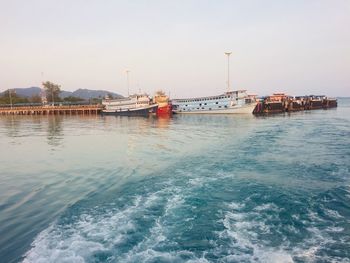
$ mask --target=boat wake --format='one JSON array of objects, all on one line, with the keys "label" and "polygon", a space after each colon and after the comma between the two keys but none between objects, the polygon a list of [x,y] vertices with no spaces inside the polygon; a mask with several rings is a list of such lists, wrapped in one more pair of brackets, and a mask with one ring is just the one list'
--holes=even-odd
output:
[{"label": "boat wake", "polygon": [[[245,191],[244,187],[239,188],[246,194],[238,196],[231,189],[225,194],[234,200],[222,202],[215,195],[207,197],[219,185],[231,183],[234,178],[222,173],[216,178],[190,176],[186,178],[155,182],[147,179],[125,186],[125,191],[103,205],[85,206],[91,202],[87,200],[70,208],[64,215],[48,228],[38,235],[32,244],[32,248],[25,254],[23,262],[310,262],[325,261],[348,262],[344,257],[338,257],[335,251],[331,257],[330,252],[337,243],[338,249],[345,249],[347,241],[344,232],[350,222],[340,214],[330,208],[332,200],[329,193],[307,200],[288,200],[291,196],[280,196],[280,202],[275,202],[277,193],[258,185],[248,185],[256,191]],[[315,204],[320,204],[322,199],[327,201],[317,209]],[[131,186],[136,192],[129,192]],[[303,206],[303,201],[308,206]]]}]

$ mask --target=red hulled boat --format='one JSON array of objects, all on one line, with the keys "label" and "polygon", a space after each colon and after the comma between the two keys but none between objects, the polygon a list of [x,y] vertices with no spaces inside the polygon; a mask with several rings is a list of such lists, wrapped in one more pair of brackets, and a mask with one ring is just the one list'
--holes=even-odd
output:
[{"label": "red hulled boat", "polygon": [[158,103],[157,114],[159,116],[167,116],[172,114],[172,106],[170,102],[169,101],[169,97],[165,95],[166,94],[162,91],[158,91],[154,97],[154,101],[157,105]]}]

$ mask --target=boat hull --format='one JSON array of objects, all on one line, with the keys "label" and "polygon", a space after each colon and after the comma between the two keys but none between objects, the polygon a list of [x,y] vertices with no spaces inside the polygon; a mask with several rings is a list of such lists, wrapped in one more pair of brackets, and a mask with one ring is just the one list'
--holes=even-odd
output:
[{"label": "boat hull", "polygon": [[243,105],[239,105],[226,108],[209,110],[202,110],[184,111],[173,111],[173,113],[178,114],[252,114],[257,104],[256,102],[252,103],[251,103]]},{"label": "boat hull", "polygon": [[157,115],[168,115],[172,114],[172,108],[171,104],[168,104],[164,106],[159,106],[157,110]]},{"label": "boat hull", "polygon": [[149,107],[139,108],[135,109],[121,110],[103,110],[101,114],[103,115],[122,116],[148,116],[153,113],[156,113],[157,111],[158,105],[152,105]]}]

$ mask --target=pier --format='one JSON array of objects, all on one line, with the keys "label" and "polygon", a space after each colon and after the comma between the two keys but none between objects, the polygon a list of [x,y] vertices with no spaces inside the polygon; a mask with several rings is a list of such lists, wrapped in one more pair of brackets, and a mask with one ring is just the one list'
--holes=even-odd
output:
[{"label": "pier", "polygon": [[0,115],[97,115],[102,111],[103,107],[102,105],[61,105],[53,106],[45,105],[43,106],[30,106],[0,107]]}]

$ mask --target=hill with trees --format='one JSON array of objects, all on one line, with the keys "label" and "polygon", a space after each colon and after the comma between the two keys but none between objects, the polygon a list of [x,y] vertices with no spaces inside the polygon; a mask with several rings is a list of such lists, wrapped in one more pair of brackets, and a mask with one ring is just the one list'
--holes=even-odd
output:
[{"label": "hill with trees", "polygon": [[61,86],[48,81],[43,82],[44,90],[38,87],[21,88],[17,88],[9,90],[6,90],[0,93],[0,104],[11,104],[12,99],[12,104],[21,103],[42,103],[41,97],[42,98],[45,90],[47,102],[63,102],[61,101],[68,102],[91,101],[94,103],[98,103],[106,96],[114,98],[124,98],[121,95],[116,93],[105,90],[76,89],[74,92],[61,90]]}]

